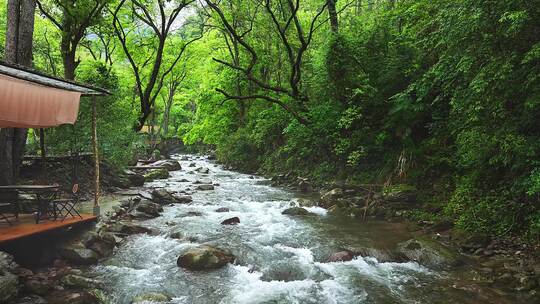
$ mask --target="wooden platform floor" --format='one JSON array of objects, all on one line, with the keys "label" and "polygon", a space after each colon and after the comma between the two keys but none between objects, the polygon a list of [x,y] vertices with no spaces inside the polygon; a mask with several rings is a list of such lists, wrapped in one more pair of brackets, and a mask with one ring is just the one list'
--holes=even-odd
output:
[{"label": "wooden platform floor", "polygon": [[11,226],[4,222],[0,222],[0,244],[28,237],[53,231],[59,229],[66,228],[85,223],[96,221],[98,217],[88,214],[82,214],[82,219],[78,217],[70,218],[63,221],[43,221],[37,224],[36,224],[32,215],[21,215],[17,221],[12,221],[13,225]]}]

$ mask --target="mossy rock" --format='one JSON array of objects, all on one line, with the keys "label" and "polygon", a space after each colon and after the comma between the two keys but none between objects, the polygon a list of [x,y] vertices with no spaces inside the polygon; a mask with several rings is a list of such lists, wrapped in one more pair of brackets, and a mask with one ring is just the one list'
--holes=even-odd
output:
[{"label": "mossy rock", "polygon": [[417,196],[417,189],[413,186],[405,184],[399,184],[395,185],[387,186],[383,189],[383,199],[387,202],[416,202]]},{"label": "mossy rock", "polygon": [[303,208],[299,207],[291,207],[293,208],[289,208],[283,211],[282,214],[286,215],[297,216],[309,216],[314,215],[313,213]]},{"label": "mossy rock", "polygon": [[172,298],[164,294],[158,293],[147,293],[149,294],[140,295],[134,298],[132,302],[132,304],[137,304],[156,303],[166,303],[171,302]]},{"label": "mossy rock", "polygon": [[402,243],[398,244],[399,251],[409,259],[417,262],[427,267],[437,269],[445,269],[445,268],[462,266],[465,262],[465,257],[461,255],[456,251],[426,236],[420,236]]},{"label": "mossy rock", "polygon": [[198,247],[190,249],[178,258],[177,263],[178,266],[191,270],[199,271],[217,269],[222,267],[228,264],[234,262],[235,256],[227,250],[205,245],[203,245]]},{"label": "mossy rock", "polygon": [[155,169],[150,171],[144,175],[145,180],[147,181],[151,181],[157,179],[166,179],[170,177],[169,172],[168,170],[161,168],[163,169]]}]

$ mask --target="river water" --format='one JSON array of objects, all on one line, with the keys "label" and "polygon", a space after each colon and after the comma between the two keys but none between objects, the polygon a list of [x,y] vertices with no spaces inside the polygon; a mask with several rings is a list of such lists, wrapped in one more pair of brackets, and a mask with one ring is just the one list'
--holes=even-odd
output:
[{"label": "river water", "polygon": [[[397,244],[412,237],[403,225],[384,222],[364,222],[346,217],[328,215],[324,209],[316,207],[306,208],[318,215],[314,217],[291,217],[280,213],[302,199],[299,194],[272,186],[263,178],[229,171],[201,157],[193,157],[189,160],[181,162],[183,170],[171,173],[170,179],[147,184],[177,191],[193,188],[192,181],[206,177],[219,184],[213,191],[198,191],[193,194],[193,203],[188,205],[180,204],[164,208],[163,216],[140,223],[160,231],[160,235],[137,235],[129,237],[122,243],[113,256],[90,270],[97,278],[105,283],[105,290],[112,303],[130,303],[135,296],[155,292],[165,294],[173,298],[172,303],[231,303],[472,303],[513,303],[489,289],[475,284],[470,269],[448,272],[437,271],[413,262],[381,262],[372,256],[360,257],[348,262],[324,263],[330,254],[349,247],[375,248],[381,250],[394,250]],[[176,260],[183,251],[201,244],[211,244],[232,251],[237,258],[236,264],[208,272],[193,272],[177,267]],[[240,217],[241,223],[235,226],[223,226],[219,222],[235,216]],[[197,167],[210,168],[210,174],[201,174],[194,171],[195,167],[187,167],[194,161]],[[178,230],[186,236],[184,240],[171,239],[167,235]],[[230,213],[214,212],[219,207],[229,207]]]}]

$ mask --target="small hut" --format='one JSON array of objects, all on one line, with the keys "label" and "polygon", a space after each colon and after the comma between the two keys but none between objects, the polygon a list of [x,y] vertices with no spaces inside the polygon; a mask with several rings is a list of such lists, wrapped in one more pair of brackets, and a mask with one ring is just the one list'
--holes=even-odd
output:
[{"label": "small hut", "polygon": [[[97,132],[96,127],[96,105],[98,97],[111,94],[103,89],[55,77],[24,67],[0,62],[0,128],[44,128],[53,127],[65,124],[74,124],[77,119],[81,97],[90,97],[86,100],[92,103],[92,141],[95,170],[94,189],[94,214],[99,215],[99,197],[100,193],[99,174],[99,157]],[[43,136],[40,136],[41,145],[43,148]]]}]

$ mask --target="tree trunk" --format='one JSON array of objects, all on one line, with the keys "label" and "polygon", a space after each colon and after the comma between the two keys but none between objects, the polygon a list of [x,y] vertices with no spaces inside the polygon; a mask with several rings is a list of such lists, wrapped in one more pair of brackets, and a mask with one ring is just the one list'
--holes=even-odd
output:
[{"label": "tree trunk", "polygon": [[75,71],[77,67],[77,64],[75,60],[76,54],[75,48],[71,48],[71,43],[68,37],[63,37],[61,43],[61,52],[63,61],[64,71],[64,78],[70,80],[75,80]]},{"label": "tree trunk", "polygon": [[328,10],[331,28],[331,29],[333,33],[337,33],[339,29],[338,17],[336,8],[336,4],[337,0],[328,0]]},{"label": "tree trunk", "polygon": [[[4,61],[27,66],[32,66],[32,41],[34,26],[34,15],[36,4],[34,0],[9,0],[7,8],[7,21],[5,51]],[[0,130],[0,184],[14,184],[18,178],[20,166],[22,162],[22,157],[24,153],[28,130],[24,129],[5,128]]]}]

